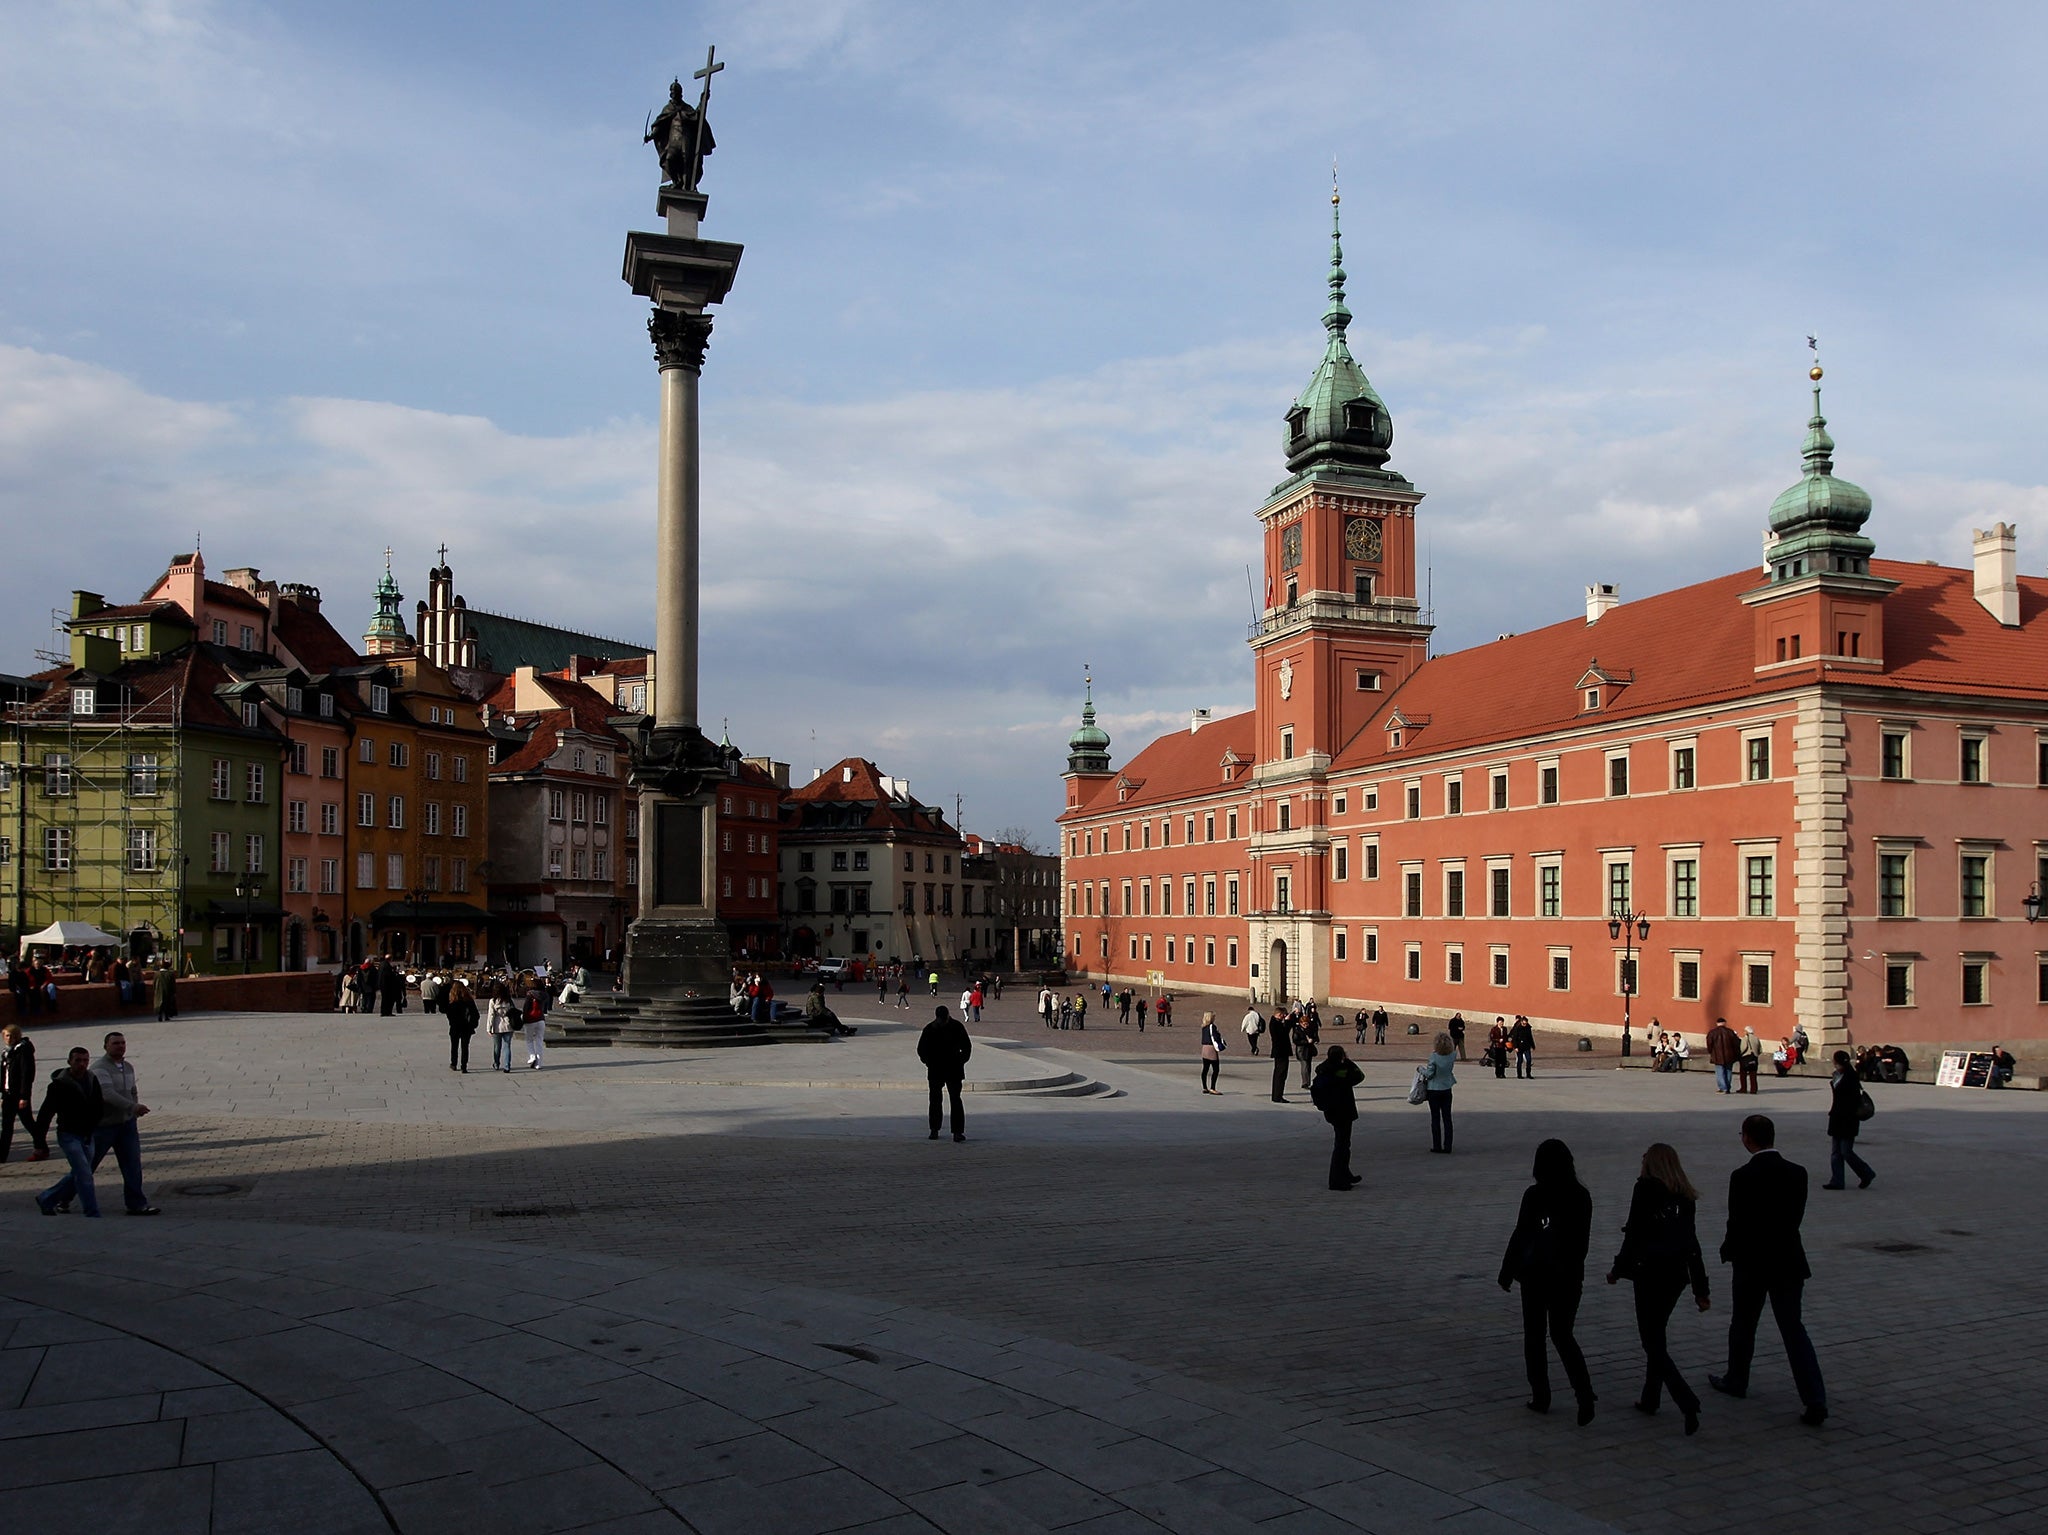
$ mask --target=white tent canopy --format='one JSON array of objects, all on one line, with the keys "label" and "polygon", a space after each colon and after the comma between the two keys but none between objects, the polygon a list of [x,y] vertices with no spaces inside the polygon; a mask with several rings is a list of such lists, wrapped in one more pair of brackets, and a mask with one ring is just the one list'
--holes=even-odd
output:
[{"label": "white tent canopy", "polygon": [[57,921],[39,932],[24,936],[20,941],[20,948],[23,953],[32,945],[57,947],[70,946],[103,947],[121,947],[122,940],[104,932],[91,923],[76,921]]}]

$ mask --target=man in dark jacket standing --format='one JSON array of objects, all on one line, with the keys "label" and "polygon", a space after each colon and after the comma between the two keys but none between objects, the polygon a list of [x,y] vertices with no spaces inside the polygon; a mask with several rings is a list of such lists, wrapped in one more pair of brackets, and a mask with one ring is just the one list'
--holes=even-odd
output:
[{"label": "man in dark jacket standing", "polygon": [[1804,1411],[1800,1421],[1817,1428],[1828,1416],[1825,1388],[1817,1358],[1801,1316],[1804,1283],[1811,1273],[1800,1237],[1808,1180],[1804,1167],[1786,1161],[1775,1151],[1775,1125],[1767,1116],[1751,1115],[1742,1122],[1741,1140],[1751,1159],[1730,1175],[1728,1221],[1719,1257],[1733,1266],[1733,1298],[1726,1374],[1708,1376],[1712,1389],[1739,1398],[1746,1395],[1758,1324],[1765,1302],[1769,1301],[1781,1334]]},{"label": "man in dark jacket standing", "polygon": [[53,1077],[34,1125],[39,1139],[47,1132],[51,1119],[56,1119],[58,1144],[70,1168],[62,1179],[34,1198],[40,1213],[47,1216],[67,1207],[75,1194],[85,1216],[97,1219],[100,1215],[93,1178],[95,1142],[104,1110],[101,1086],[91,1070],[90,1052],[82,1046],[70,1050],[67,1070]]},{"label": "man in dark jacket standing", "polygon": [[942,1092],[949,1093],[952,1135],[955,1142],[965,1142],[962,1091],[965,1066],[971,1055],[972,1045],[964,1025],[942,1005],[936,1009],[934,1018],[921,1032],[916,1054],[927,1068],[929,1091],[929,1139],[938,1140],[942,1118]]},{"label": "man in dark jacket standing", "polygon": [[1514,1053],[1517,1079],[1533,1079],[1533,1058],[1534,1040],[1533,1029],[1525,1015],[1517,1015],[1508,1033],[1508,1044]]},{"label": "man in dark jacket standing", "polygon": [[1350,1191],[1363,1179],[1351,1171],[1350,1150],[1354,1124],[1358,1117],[1354,1089],[1363,1079],[1363,1073],[1348,1057],[1341,1046],[1333,1045],[1328,1050],[1324,1060],[1316,1069],[1311,1089],[1312,1100],[1333,1128],[1334,1136],[1328,1186],[1332,1191]]},{"label": "man in dark jacket standing", "polygon": [[1826,1126],[1831,1140],[1830,1180],[1821,1187],[1836,1191],[1845,1188],[1845,1163],[1858,1174],[1860,1188],[1867,1188],[1875,1179],[1876,1173],[1857,1153],[1854,1145],[1860,1126],[1863,1089],[1846,1050],[1838,1050],[1833,1054],[1834,1072],[1831,1078],[1831,1103]]},{"label": "man in dark jacket standing", "polygon": [[1713,1027],[1708,1031],[1705,1042],[1708,1058],[1715,1068],[1717,1091],[1724,1094],[1733,1092],[1733,1070],[1741,1055],[1741,1041],[1724,1018],[1717,1018]]},{"label": "man in dark jacket standing", "polygon": [[0,1034],[0,1164],[8,1159],[17,1120],[29,1130],[35,1146],[30,1161],[46,1160],[49,1154],[45,1132],[37,1127],[33,1097],[35,1086],[35,1047],[18,1024],[10,1023]]},{"label": "man in dark jacket standing", "polygon": [[402,973],[391,962],[387,954],[380,961],[376,974],[380,1016],[389,1017],[402,1003],[405,984]]}]

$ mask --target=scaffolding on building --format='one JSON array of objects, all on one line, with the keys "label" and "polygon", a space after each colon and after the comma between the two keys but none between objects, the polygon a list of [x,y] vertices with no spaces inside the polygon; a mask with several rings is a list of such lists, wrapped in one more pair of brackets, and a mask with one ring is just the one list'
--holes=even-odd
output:
[{"label": "scaffolding on building", "polygon": [[[103,693],[90,713],[79,713],[67,698],[61,715],[44,699],[11,709],[5,718],[12,796],[4,928],[10,953],[25,935],[47,925],[31,916],[31,901],[48,907],[49,920],[85,917],[122,938],[132,953],[146,945],[157,952],[175,945],[183,929],[185,788],[182,758],[183,697],[174,683],[146,696],[122,687],[118,702]],[[48,836],[53,830],[69,834],[63,842]]]}]

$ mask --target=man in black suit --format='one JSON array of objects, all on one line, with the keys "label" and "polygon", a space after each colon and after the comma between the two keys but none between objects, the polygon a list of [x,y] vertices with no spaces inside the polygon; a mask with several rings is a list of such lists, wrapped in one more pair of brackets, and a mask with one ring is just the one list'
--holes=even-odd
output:
[{"label": "man in black suit", "polygon": [[1802,1422],[1817,1428],[1828,1416],[1825,1388],[1815,1352],[1801,1319],[1803,1284],[1811,1274],[1799,1233],[1807,1198],[1808,1176],[1804,1167],[1785,1161],[1775,1150],[1775,1125],[1767,1116],[1751,1115],[1741,1125],[1741,1140],[1751,1159],[1731,1174],[1728,1201],[1728,1222],[1719,1257],[1733,1266],[1732,1306],[1726,1374],[1708,1376],[1712,1389],[1738,1398],[1746,1395],[1758,1324],[1767,1298],[1779,1328],[1803,1407]]},{"label": "man in black suit", "polygon": [[936,1009],[934,1019],[922,1029],[917,1049],[918,1056],[927,1068],[929,1092],[929,1139],[938,1140],[942,1121],[942,1096],[949,1096],[952,1137],[955,1142],[965,1142],[962,1096],[965,1066],[972,1053],[971,1040],[963,1024],[942,1005]]}]

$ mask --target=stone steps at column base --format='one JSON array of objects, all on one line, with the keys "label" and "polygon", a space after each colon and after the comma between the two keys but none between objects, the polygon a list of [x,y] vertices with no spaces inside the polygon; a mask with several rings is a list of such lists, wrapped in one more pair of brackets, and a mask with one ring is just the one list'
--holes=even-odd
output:
[{"label": "stone steps at column base", "polygon": [[722,998],[649,998],[610,993],[556,1006],[547,1019],[547,1043],[553,1047],[570,1048],[613,1046],[694,1049],[828,1042],[830,1036],[795,1019],[762,1024],[737,1016]]}]

